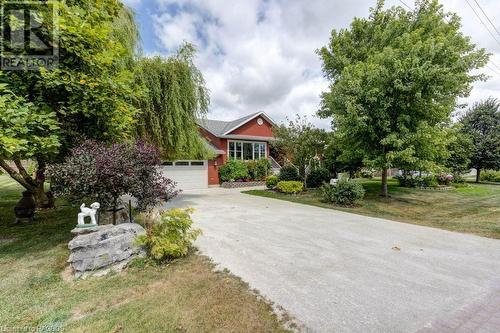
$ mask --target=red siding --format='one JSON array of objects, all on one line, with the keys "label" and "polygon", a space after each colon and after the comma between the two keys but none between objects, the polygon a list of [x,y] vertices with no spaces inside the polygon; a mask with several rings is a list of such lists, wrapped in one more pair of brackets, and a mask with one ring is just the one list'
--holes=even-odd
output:
[{"label": "red siding", "polygon": [[[226,153],[222,155],[219,155],[212,160],[208,160],[208,181],[209,185],[218,185],[220,182],[218,172],[218,168],[226,162],[227,158],[227,139],[219,138],[202,128],[199,128],[200,134],[204,137],[211,143],[219,149]],[[228,134],[255,136],[272,137],[272,126],[268,121],[262,118],[264,122],[261,126],[257,124],[257,118],[254,118]],[[268,154],[269,157],[269,144],[267,144]]]},{"label": "red siding", "polygon": [[238,128],[227,134],[229,134],[255,136],[273,137],[272,130],[272,125],[268,121],[263,118],[260,118],[264,121],[262,125],[258,125],[257,121],[258,117],[257,117],[244,124]]}]

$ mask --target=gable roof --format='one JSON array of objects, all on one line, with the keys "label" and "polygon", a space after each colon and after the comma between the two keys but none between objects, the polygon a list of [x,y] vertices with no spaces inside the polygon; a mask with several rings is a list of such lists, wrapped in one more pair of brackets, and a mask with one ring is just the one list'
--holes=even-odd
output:
[{"label": "gable roof", "polygon": [[214,135],[219,137],[228,134],[234,130],[240,127],[244,124],[253,119],[260,116],[268,121],[271,125],[275,125],[274,124],[273,120],[261,111],[243,117],[232,121],[224,121],[205,119],[197,119],[197,124]]}]

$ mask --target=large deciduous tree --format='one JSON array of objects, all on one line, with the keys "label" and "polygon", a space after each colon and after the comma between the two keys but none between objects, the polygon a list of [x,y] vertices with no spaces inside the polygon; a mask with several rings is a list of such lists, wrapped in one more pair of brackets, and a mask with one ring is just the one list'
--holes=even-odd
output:
[{"label": "large deciduous tree", "polygon": [[477,169],[476,182],[479,182],[481,169],[491,169],[496,170],[500,169],[500,102],[496,99],[490,98],[474,104],[461,119],[462,131],[465,135],[469,135],[472,140],[472,155],[470,158],[470,167]]},{"label": "large deciduous tree", "polygon": [[446,13],[437,0],[418,0],[414,10],[406,11],[401,7],[383,8],[384,2],[380,0],[367,18],[355,18],[348,29],[332,30],[329,44],[318,51],[323,63],[323,69],[327,78],[331,81],[330,90],[322,94],[322,104],[319,114],[322,118],[332,117],[334,125],[343,137],[346,149],[362,152],[366,164],[382,170],[382,195],[387,196],[387,168],[403,165],[415,165],[420,168],[430,166],[433,161],[442,157],[447,143],[435,145],[446,137],[446,124],[456,106],[457,98],[468,94],[474,81],[485,78],[481,75],[471,75],[471,70],[482,67],[489,58],[484,49],[477,49],[470,39],[460,32],[460,18],[455,14]]},{"label": "large deciduous tree", "polygon": [[[33,193],[38,206],[43,207],[52,205],[50,198],[44,191],[45,173],[46,164],[63,156],[80,137],[108,140],[131,137],[132,124],[136,110],[131,101],[136,91],[132,69],[138,35],[133,18],[129,11],[117,0],[100,0],[80,1],[70,0],[62,2],[52,2],[59,17],[57,28],[52,25],[52,20],[42,18],[52,16],[52,7],[39,6],[40,29],[36,33],[43,34],[52,34],[55,27],[58,39],[59,61],[57,68],[22,71],[5,71],[0,78],[0,82],[9,85],[1,91],[2,102],[9,106],[2,110],[0,160],[0,165],[8,174]],[[25,159],[36,160],[37,168],[35,175],[29,174],[20,162]],[[4,24],[9,24],[7,17],[0,17]]]},{"label": "large deciduous tree", "polygon": [[144,92],[137,100],[137,105],[140,110],[138,114],[137,131],[139,136],[154,144],[160,149],[163,159],[175,159],[184,158],[191,159],[206,158],[209,154],[199,134],[195,119],[205,116],[208,110],[209,98],[202,74],[193,64],[194,48],[191,44],[183,44],[175,55],[165,59],[159,56],[140,59],[137,65],[135,74],[137,82],[144,88]]}]

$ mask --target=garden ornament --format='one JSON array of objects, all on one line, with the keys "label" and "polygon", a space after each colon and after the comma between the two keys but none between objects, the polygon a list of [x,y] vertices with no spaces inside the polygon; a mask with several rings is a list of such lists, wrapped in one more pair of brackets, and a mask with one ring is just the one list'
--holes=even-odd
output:
[{"label": "garden ornament", "polygon": [[[88,227],[95,226],[97,225],[96,216],[97,211],[100,207],[100,204],[97,202],[95,202],[90,205],[90,208],[86,207],[84,202],[80,207],[81,212],[79,213],[78,214],[78,223],[77,227]],[[89,216],[91,220],[91,224],[85,224],[85,220],[83,219],[88,216]]]}]

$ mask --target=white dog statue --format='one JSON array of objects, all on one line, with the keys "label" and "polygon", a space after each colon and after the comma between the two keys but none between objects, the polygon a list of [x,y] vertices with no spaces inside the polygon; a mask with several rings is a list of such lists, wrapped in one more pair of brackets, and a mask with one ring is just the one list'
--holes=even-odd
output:
[{"label": "white dog statue", "polygon": [[80,207],[81,212],[79,213],[78,214],[78,227],[81,227],[86,226],[84,218],[88,215],[91,219],[91,223],[86,225],[90,226],[94,226],[97,225],[96,216],[97,211],[100,207],[100,204],[97,202],[95,202],[90,205],[90,208],[86,207],[84,202]]}]

